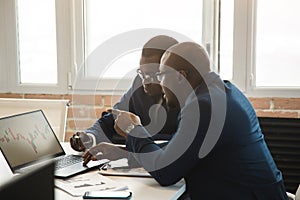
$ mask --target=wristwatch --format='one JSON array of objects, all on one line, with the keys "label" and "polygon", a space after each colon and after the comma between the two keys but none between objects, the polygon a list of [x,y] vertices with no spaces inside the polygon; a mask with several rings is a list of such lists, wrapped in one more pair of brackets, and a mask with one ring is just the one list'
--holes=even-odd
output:
[{"label": "wristwatch", "polygon": [[128,135],[135,127],[135,126],[132,122],[126,129],[125,131]]}]

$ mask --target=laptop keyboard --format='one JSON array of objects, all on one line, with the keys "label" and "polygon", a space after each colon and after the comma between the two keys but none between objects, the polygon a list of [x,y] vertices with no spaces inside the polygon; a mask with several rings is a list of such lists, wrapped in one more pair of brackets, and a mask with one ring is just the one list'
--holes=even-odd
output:
[{"label": "laptop keyboard", "polygon": [[67,156],[60,158],[57,159],[55,163],[55,169],[60,169],[74,164],[79,163],[83,161],[82,158],[83,157],[71,155],[67,155]]}]

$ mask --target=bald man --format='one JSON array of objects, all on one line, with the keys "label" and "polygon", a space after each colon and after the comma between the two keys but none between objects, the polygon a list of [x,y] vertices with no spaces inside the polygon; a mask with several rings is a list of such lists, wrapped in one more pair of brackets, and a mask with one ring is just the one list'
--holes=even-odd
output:
[{"label": "bald man", "polygon": [[179,104],[181,108],[181,117],[178,123],[178,128],[175,134],[166,147],[160,148],[153,140],[137,116],[127,112],[119,111],[115,124],[116,131],[125,137],[128,149],[132,149],[132,153],[139,163],[147,169],[154,178],[162,185],[171,185],[184,178],[186,183],[186,191],[182,199],[207,199],[211,200],[228,199],[246,200],[263,199],[277,200],[288,199],[285,190],[281,173],[276,166],[264,140],[255,111],[248,100],[231,82],[221,80],[219,76],[210,70],[210,63],[208,55],[203,47],[193,42],[185,42],[173,46],[163,55],[158,76],[169,110]]}]

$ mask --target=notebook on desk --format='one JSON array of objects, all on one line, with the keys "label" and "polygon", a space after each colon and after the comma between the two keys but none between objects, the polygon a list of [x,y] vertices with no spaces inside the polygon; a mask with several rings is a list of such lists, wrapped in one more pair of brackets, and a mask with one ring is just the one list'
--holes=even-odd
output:
[{"label": "notebook on desk", "polygon": [[0,147],[5,158],[13,173],[21,173],[38,165],[45,161],[54,159],[55,163],[55,177],[65,178],[88,170],[95,167],[100,166],[109,161],[107,160],[94,161],[87,164],[89,166],[83,166],[83,162],[81,156],[75,155],[67,155],[63,149],[42,110],[35,110],[37,111],[27,112],[2,118],[0,118]]}]

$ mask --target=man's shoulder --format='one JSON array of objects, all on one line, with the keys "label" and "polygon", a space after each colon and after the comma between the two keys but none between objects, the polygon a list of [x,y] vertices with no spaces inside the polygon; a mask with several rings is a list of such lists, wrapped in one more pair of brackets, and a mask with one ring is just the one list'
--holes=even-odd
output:
[{"label": "man's shoulder", "polygon": [[142,81],[140,77],[138,76],[136,76],[133,81],[131,87],[132,89],[136,89],[142,87]]}]

